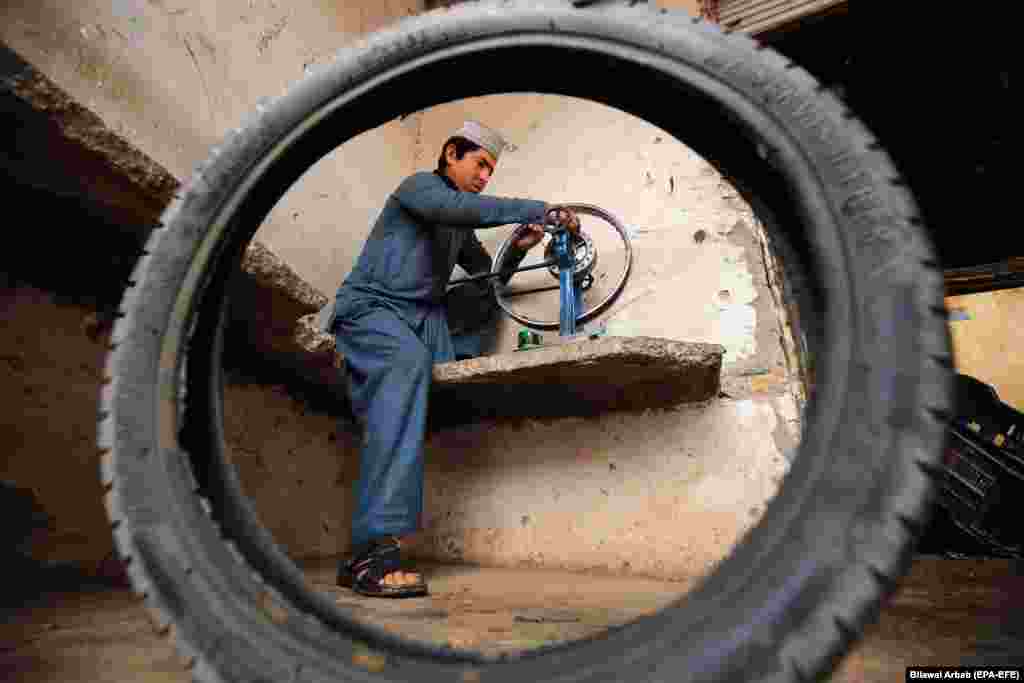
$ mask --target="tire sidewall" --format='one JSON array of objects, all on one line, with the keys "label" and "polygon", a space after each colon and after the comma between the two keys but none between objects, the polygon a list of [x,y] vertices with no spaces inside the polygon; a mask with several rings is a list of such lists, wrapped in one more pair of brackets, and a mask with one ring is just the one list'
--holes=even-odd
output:
[{"label": "tire sidewall", "polygon": [[[341,53],[334,64],[307,78],[233,134],[198,172],[171,210],[139,272],[138,285],[126,296],[112,371],[112,463],[103,474],[113,487],[108,507],[119,524],[118,543],[129,557],[141,553],[139,531],[158,529],[192,572],[170,572],[155,582],[152,563],[136,562],[131,572],[137,586],[146,586],[151,608],[178,621],[184,609],[230,616],[240,593],[226,589],[216,597],[226,604],[174,606],[198,571],[216,573],[222,565],[198,556],[219,554],[194,531],[195,518],[162,482],[179,472],[179,453],[161,440],[159,410],[160,346],[211,222],[251,170],[277,142],[342,93],[434,52],[516,33],[572,34],[615,42],[688,65],[768,115],[796,151],[821,190],[805,213],[814,217],[816,233],[809,236],[830,308],[819,313],[829,320],[819,362],[822,382],[808,415],[813,425],[804,435],[803,450],[760,526],[723,564],[714,575],[678,606],[620,633],[621,658],[601,660],[601,646],[589,642],[553,665],[538,658],[509,676],[520,679],[529,672],[575,681],[621,674],[637,679],[634,656],[645,659],[650,680],[763,678],[822,669],[842,644],[841,623],[862,624],[879,602],[879,576],[897,577],[907,560],[912,532],[907,521],[923,518],[929,485],[918,463],[933,463],[942,443],[942,425],[929,411],[948,408],[948,371],[932,360],[948,354],[948,335],[932,309],[942,306],[940,277],[926,264],[932,252],[916,225],[912,198],[895,180],[892,164],[839,103],[779,58],[738,37],[724,36],[681,15],[617,6],[576,10],[563,3],[531,2],[468,6],[410,18]],[[336,660],[352,652],[352,640],[339,635],[300,646],[305,630],[233,640],[234,658],[259,655],[256,660],[293,661],[303,652],[302,666],[312,681],[347,668]],[[192,635],[182,618],[178,636],[204,659],[205,637]],[[241,562],[210,584],[254,581]],[[781,153],[765,163],[799,163]],[[396,680],[428,680],[412,674],[395,672]]]}]

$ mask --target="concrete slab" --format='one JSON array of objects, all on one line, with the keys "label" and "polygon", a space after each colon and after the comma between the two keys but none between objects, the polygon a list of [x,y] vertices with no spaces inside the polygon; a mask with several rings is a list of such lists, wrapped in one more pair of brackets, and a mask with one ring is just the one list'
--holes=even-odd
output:
[{"label": "concrete slab", "polygon": [[346,388],[333,358],[317,347],[316,341],[304,338],[296,321],[317,311],[328,302],[327,297],[313,287],[259,240],[253,240],[247,247],[241,262],[241,270],[231,284],[228,328],[226,332],[224,361],[231,374],[231,381],[241,381],[242,376],[261,384],[283,384],[293,391],[319,395],[317,404],[322,410],[341,415],[347,414]]},{"label": "concrete slab", "polygon": [[[694,343],[645,337],[601,337],[435,365],[431,420],[439,427],[488,419],[587,416],[613,410],[641,410],[709,400],[718,396],[724,347],[717,344]],[[333,338],[316,330],[316,315],[307,315],[297,322],[293,341],[306,352],[310,363],[323,367],[330,365],[341,367],[343,360],[336,352]],[[329,381],[342,382],[341,374]]]},{"label": "concrete slab", "polygon": [[[73,196],[96,211],[106,222],[96,228],[110,234],[94,234],[92,238],[104,252],[88,259],[79,255],[73,266],[81,272],[64,274],[74,280],[78,291],[96,288],[110,278],[119,292],[128,278],[123,268],[95,269],[96,260],[124,262],[131,268],[152,228],[159,223],[162,211],[180,189],[180,181],[165,168],[106,125],[98,115],[74,99],[49,78],[0,45],[0,109],[18,120],[18,132],[9,141],[13,148],[0,155],[3,166],[25,183],[60,196]],[[280,360],[288,360],[301,350],[292,339],[296,319],[320,309],[328,300],[258,239],[250,242],[232,291],[232,325],[245,327],[238,336],[245,338],[247,349],[255,342],[258,349]],[[54,173],[54,164],[61,166],[66,172]],[[65,267],[54,259],[52,269]]]},{"label": "concrete slab", "polygon": [[706,401],[718,396],[723,347],[716,344],[701,344],[643,337],[604,337],[439,365],[435,368],[436,394],[442,409],[455,414],[450,417],[475,420],[514,417],[558,417],[595,415],[610,411],[669,407],[676,404]]},{"label": "concrete slab", "polygon": [[[19,174],[27,175],[33,182],[57,192],[84,192],[103,199],[105,203],[119,210],[122,218],[138,220],[159,211],[171,199],[179,184],[164,168],[108,127],[98,115],[77,101],[40,71],[3,46],[0,50],[3,67],[0,73],[0,94],[4,107],[19,116],[18,134],[11,139],[20,154],[10,156],[5,162],[17,164]],[[54,164],[63,164],[65,174],[54,173]],[[142,224],[139,229],[149,229],[151,225]]]}]

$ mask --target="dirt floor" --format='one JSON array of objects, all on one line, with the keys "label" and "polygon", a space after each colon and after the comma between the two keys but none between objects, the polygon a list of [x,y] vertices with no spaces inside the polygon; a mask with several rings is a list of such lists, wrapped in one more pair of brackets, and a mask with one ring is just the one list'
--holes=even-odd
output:
[{"label": "dirt floor", "polygon": [[[311,583],[332,595],[358,618],[370,620],[411,638],[475,649],[486,653],[522,651],[543,644],[578,638],[656,611],[687,589],[684,584],[633,578],[576,574],[546,570],[489,569],[465,566],[434,566],[425,568],[433,595],[422,599],[391,601],[364,598],[332,586],[332,566],[308,567]],[[951,665],[964,661],[978,639],[994,639],[1004,630],[1005,615],[1020,610],[1024,594],[1024,577],[1012,562],[1000,560],[956,560],[922,557],[854,652],[844,660],[831,680],[844,683],[903,681],[906,666]],[[190,679],[170,642],[154,634],[146,615],[128,590],[110,590],[101,592],[52,594],[37,604],[6,615],[0,627],[0,680],[9,681],[91,683],[131,681],[184,683]]]},{"label": "dirt floor", "polygon": [[425,574],[431,589],[429,598],[391,601],[371,600],[332,585],[333,567],[311,573],[318,588],[335,596],[337,602],[359,619],[369,620],[405,637],[435,644],[477,650],[486,655],[511,654],[544,645],[574,640],[601,632],[611,625],[623,624],[647,614],[653,614],[685,592],[687,585],[648,579],[573,573],[555,570],[483,568],[447,565],[426,568]]}]

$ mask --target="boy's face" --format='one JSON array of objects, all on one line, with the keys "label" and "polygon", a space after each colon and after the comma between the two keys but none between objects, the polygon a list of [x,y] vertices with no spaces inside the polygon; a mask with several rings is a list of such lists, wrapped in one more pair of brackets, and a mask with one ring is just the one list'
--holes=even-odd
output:
[{"label": "boy's face", "polygon": [[482,148],[467,153],[460,159],[456,159],[454,145],[450,145],[444,150],[447,163],[445,173],[461,191],[478,193],[482,192],[495,168],[497,161],[489,152]]}]

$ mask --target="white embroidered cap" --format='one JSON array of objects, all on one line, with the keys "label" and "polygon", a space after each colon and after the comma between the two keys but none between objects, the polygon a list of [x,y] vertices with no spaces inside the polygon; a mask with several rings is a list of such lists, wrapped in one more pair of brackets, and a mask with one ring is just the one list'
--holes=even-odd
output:
[{"label": "white embroidered cap", "polygon": [[508,142],[497,132],[473,120],[468,120],[452,135],[465,138],[479,145],[487,151],[497,160],[504,149],[515,150],[515,146]]}]

